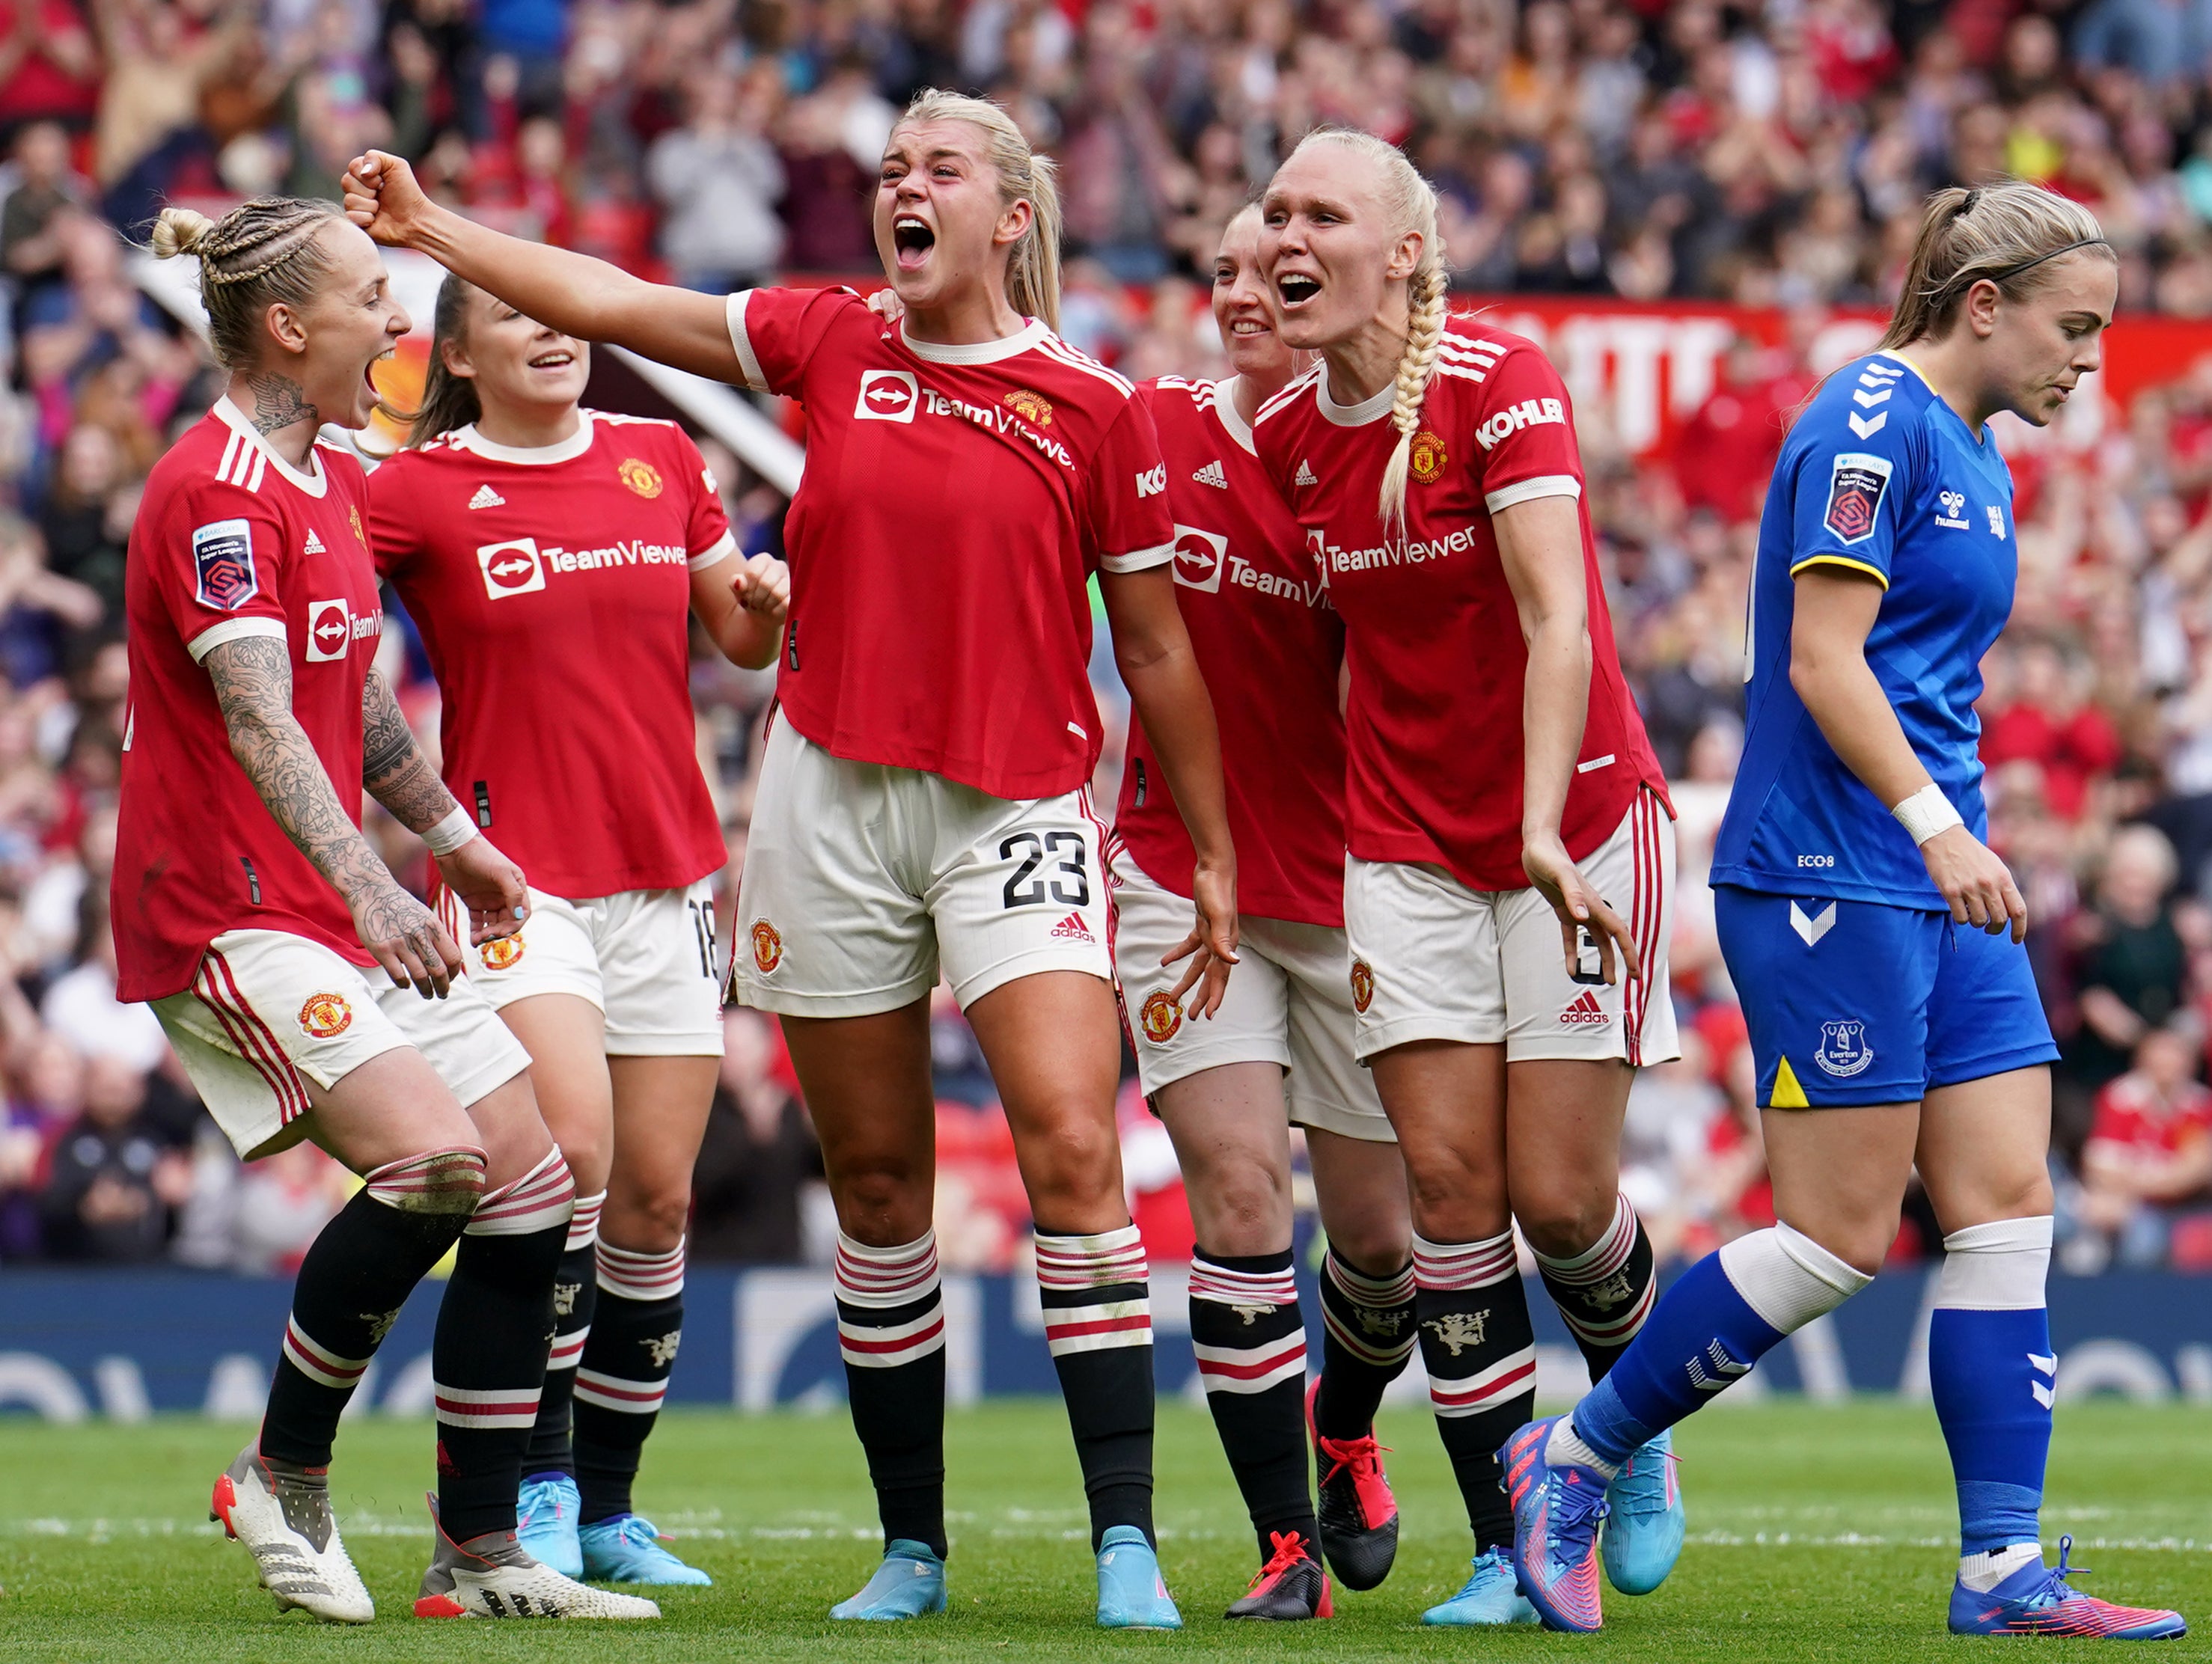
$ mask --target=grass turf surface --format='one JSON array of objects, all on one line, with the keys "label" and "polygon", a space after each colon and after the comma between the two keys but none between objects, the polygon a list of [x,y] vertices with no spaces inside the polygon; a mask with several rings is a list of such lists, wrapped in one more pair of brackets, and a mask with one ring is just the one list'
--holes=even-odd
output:
[{"label": "grass turf surface", "polygon": [[[666,1616],[659,1625],[429,1624],[406,1616],[429,1542],[420,1492],[431,1479],[428,1424],[362,1418],[342,1433],[334,1480],[348,1540],[382,1614],[365,1631],[277,1617],[242,1552],[204,1521],[207,1490],[247,1430],[179,1418],[130,1427],[0,1423],[0,1657],[71,1661],[528,1660],[1091,1659],[1134,1651],[1207,1658],[1559,1657],[1565,1650],[1668,1661],[1733,1654],[1761,1661],[1959,1658],[1942,1624],[1955,1551],[1948,1461],[1928,1408],[1874,1401],[1826,1408],[1774,1400],[1708,1412],[1678,1432],[1692,1541],[1668,1585],[1639,1601],[1608,1595],[1607,1631],[1595,1637],[1420,1630],[1419,1612],[1462,1582],[1468,1546],[1460,1502],[1427,1416],[1385,1414],[1404,1531],[1395,1571],[1379,1591],[1340,1598],[1334,1621],[1301,1625],[1231,1625],[1218,1618],[1255,1567],[1255,1547],[1204,1411],[1164,1404],[1158,1452],[1162,1562],[1189,1626],[1180,1635],[1102,1635],[1091,1626],[1093,1586],[1073,1454],[1057,1403],[1004,1403],[953,1415],[947,1438],[953,1542],[951,1613],[905,1625],[831,1625],[825,1608],[862,1582],[880,1552],[864,1467],[844,1416],[668,1412],[651,1443],[638,1502],[717,1586],[656,1592]],[[2108,1598],[2181,1609],[2200,1629],[2159,1658],[2212,1655],[2212,1417],[2202,1408],[2093,1403],[2061,1409],[2045,1521],[2047,1542],[2070,1530]]]}]

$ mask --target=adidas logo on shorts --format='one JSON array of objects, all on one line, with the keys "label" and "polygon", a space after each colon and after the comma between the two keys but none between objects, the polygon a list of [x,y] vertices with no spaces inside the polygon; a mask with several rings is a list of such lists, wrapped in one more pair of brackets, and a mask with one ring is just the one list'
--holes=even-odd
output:
[{"label": "adidas logo on shorts", "polygon": [[1079,914],[1071,912],[1049,932],[1054,938],[1079,941],[1088,943],[1096,939],[1085,923]]},{"label": "adidas logo on shorts", "polygon": [[504,506],[504,499],[487,483],[480,486],[467,504],[467,507],[471,510],[491,507]]},{"label": "adidas logo on shorts", "polygon": [[1197,483],[1226,490],[1228,485],[1224,467],[1219,459],[1214,459],[1194,473],[1192,478]]},{"label": "adidas logo on shorts", "polygon": [[1559,1021],[1561,1024],[1572,1027],[1593,1027],[1607,1025],[1610,1020],[1608,1014],[1601,1008],[1594,991],[1585,989],[1571,1005],[1560,1013]]}]

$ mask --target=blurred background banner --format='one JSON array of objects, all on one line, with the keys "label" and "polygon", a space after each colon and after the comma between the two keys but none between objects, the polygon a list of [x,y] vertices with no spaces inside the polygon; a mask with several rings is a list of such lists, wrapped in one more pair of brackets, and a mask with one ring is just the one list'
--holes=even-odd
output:
[{"label": "blurred background banner", "polygon": [[[0,1278],[0,1408],[67,1422],[95,1416],[132,1421],[155,1412],[194,1412],[230,1419],[258,1418],[267,1389],[264,1337],[285,1320],[289,1281],[185,1273],[38,1271]],[[671,1381],[670,1402],[762,1409],[793,1404],[834,1410],[845,1394],[829,1271],[810,1267],[692,1267],[687,1274],[683,1363]],[[2114,1272],[2093,1281],[2054,1279],[2051,1315],[2061,1400],[2111,1394],[2147,1402],[2176,1399],[2212,1406],[2212,1304],[2204,1281],[2164,1273]],[[1885,1275],[1863,1295],[1772,1353],[1726,1401],[1783,1390],[1826,1402],[1856,1392],[1927,1397],[1926,1334],[1935,1272]],[[1003,1394],[1057,1394],[1031,1277],[967,1274],[945,1278],[948,1392],[955,1404]],[[383,1345],[348,1414],[428,1415],[429,1348],[440,1284],[418,1290]],[[1186,1327],[1183,1265],[1154,1266],[1156,1376],[1163,1394],[1200,1396]],[[1552,1304],[1532,1283],[1541,1398],[1564,1403],[1584,1390],[1583,1368]],[[1393,1388],[1394,1401],[1425,1402],[1425,1380],[1415,1366]],[[1309,1321],[1319,1319],[1310,1274],[1301,1277]]]}]

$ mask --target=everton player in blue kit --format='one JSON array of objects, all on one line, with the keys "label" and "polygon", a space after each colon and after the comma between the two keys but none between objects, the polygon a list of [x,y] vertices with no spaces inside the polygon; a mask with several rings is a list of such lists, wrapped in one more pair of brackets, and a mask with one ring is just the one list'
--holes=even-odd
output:
[{"label": "everton player in blue kit", "polygon": [[1932,1395],[1951,1454],[1961,1521],[1961,1556],[1948,1618],[1954,1633],[2161,1638],[2185,1632],[2178,1613],[2119,1606],[2074,1591],[2063,1540],[2056,1568],[2044,1565],[2038,1528],[2056,1368],[2044,1303],[2053,1205],[2047,1173],[2052,1042],[2025,956],[2026,904],[2002,861],[1986,847],[1977,719],[1980,661],[2010,614],[2016,568],[2009,473],[1986,424],[2001,410],[2045,425],[2100,357],[2118,287],[2116,255],[2086,210],[2038,187],[2012,181],[1932,197],[1881,349],[1832,375],[1792,428],[1769,487],[1753,582],[1747,748],[1712,864],[1720,939],[1750,1028],[1778,1222],[1698,1262],[1663,1297],[1631,1349],[1572,1413],[1522,1427],[1504,1452],[1523,1592],[1554,1628],[1599,1627],[1595,1540],[1605,1487],[1629,1453],[1747,1374],[1762,1353],[1866,1285],[1894,1236],[1907,1178],[1917,1165],[1947,1235],[1928,1342]]}]

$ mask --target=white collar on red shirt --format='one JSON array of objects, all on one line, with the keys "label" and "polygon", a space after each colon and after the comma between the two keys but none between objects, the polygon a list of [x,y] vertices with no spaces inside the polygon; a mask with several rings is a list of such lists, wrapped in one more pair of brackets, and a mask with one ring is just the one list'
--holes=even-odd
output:
[{"label": "white collar on red shirt", "polygon": [[1257,456],[1251,428],[1245,421],[1234,401],[1240,378],[1232,376],[1216,384],[1213,392],[1212,405],[1218,420],[1235,441],[1249,453]]},{"label": "white collar on red shirt", "polygon": [[948,366],[977,366],[995,363],[1035,348],[1052,332],[1042,320],[1030,318],[1021,331],[1010,337],[976,343],[949,344],[914,340],[902,321],[900,339],[908,349],[927,362]]},{"label": "white collar on red shirt", "polygon": [[1389,412],[1395,399],[1395,382],[1387,384],[1373,396],[1358,404],[1346,406],[1336,403],[1331,396],[1325,364],[1316,383],[1317,406],[1323,417],[1333,424],[1342,427],[1361,427],[1379,419]]},{"label": "white collar on red shirt", "polygon": [[246,443],[258,449],[283,478],[309,497],[320,499],[327,492],[328,473],[310,449],[310,459],[317,471],[313,474],[302,473],[273,449],[252,422],[226,394],[215,403],[211,411]]},{"label": "white collar on red shirt", "polygon": [[472,422],[447,435],[448,444],[483,459],[526,465],[542,465],[562,463],[583,455],[593,443],[592,412],[587,409],[580,410],[579,428],[568,438],[542,447],[520,447],[500,444],[483,437]]}]

